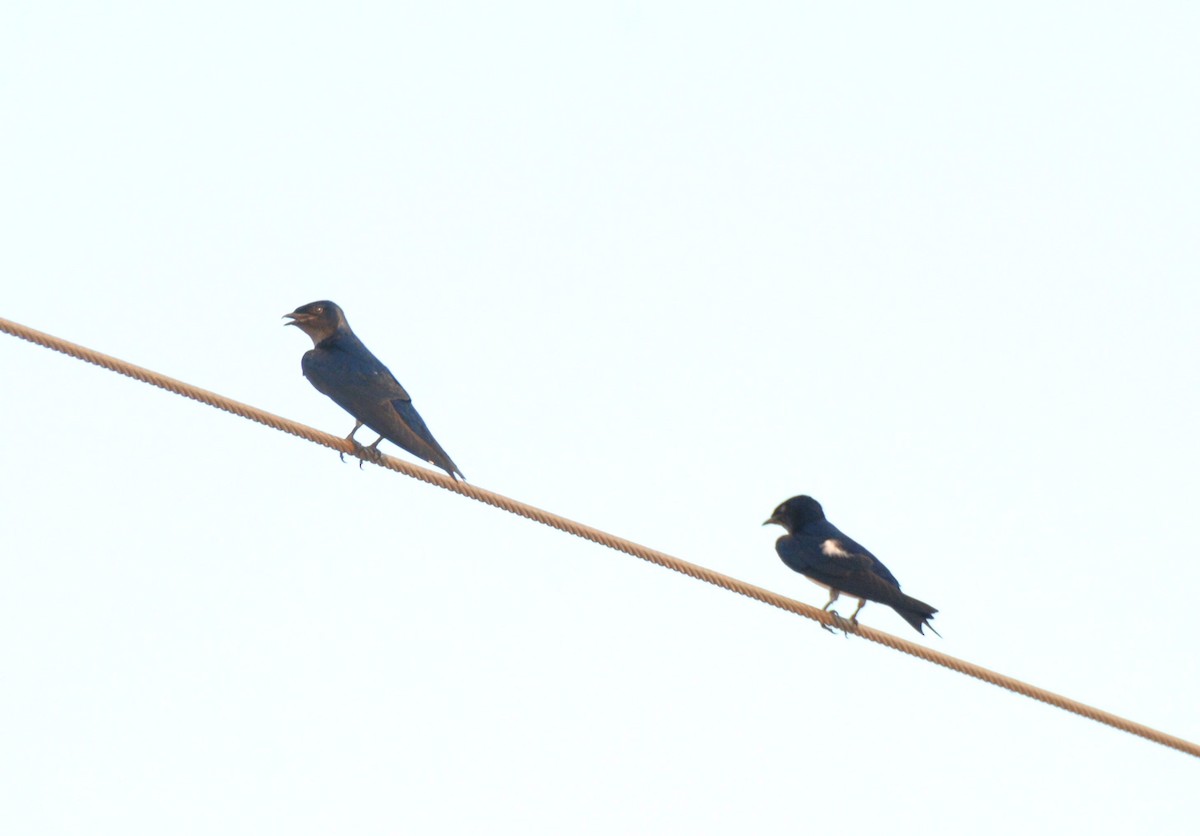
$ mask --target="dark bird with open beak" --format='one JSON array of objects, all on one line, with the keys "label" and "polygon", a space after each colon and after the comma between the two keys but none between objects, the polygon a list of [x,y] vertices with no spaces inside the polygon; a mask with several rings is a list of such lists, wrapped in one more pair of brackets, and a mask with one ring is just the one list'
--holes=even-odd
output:
[{"label": "dark bird with open beak", "polygon": [[357,423],[347,439],[355,442],[354,435],[363,424],[380,435],[367,449],[375,452],[379,443],[385,438],[421,459],[442,469],[455,478],[464,478],[461,472],[435,439],[412,404],[411,397],[391,373],[366,347],[352,331],[341,308],[331,301],[318,301],[299,307],[285,316],[313,340],[314,348],[304,353],[301,370],[313,386],[355,417]]}]

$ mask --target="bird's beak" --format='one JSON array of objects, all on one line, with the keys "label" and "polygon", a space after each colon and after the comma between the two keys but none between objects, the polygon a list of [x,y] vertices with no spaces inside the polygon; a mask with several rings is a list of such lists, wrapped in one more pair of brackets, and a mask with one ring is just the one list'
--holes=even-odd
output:
[{"label": "bird's beak", "polygon": [[282,318],[290,319],[293,321],[286,322],[284,326],[292,325],[296,325],[298,326],[303,315],[292,312],[284,314]]},{"label": "bird's beak", "polygon": [[782,522],[774,516],[773,516],[761,524],[764,526],[773,524],[782,525]]}]

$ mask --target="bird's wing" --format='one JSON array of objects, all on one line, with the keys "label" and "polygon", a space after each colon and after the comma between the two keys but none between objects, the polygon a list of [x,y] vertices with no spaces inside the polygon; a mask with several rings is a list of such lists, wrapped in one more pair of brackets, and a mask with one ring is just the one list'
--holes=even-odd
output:
[{"label": "bird's wing", "polygon": [[332,345],[306,352],[302,362],[304,374],[314,386],[371,429],[422,459],[461,477],[462,473],[433,437],[425,423],[412,405],[410,396],[385,366],[356,339],[343,339]]},{"label": "bird's wing", "polygon": [[839,541],[843,549],[866,560],[870,572],[899,589],[901,585],[884,564],[871,553],[849,538]]},{"label": "bird's wing", "polygon": [[843,538],[801,535],[781,538],[777,545],[780,556],[788,566],[819,583],[843,593],[864,599],[888,604],[902,600],[904,596],[889,572],[881,573],[876,570],[879,561],[851,540]]},{"label": "bird's wing", "polygon": [[369,378],[373,386],[378,387],[378,391],[384,391],[389,399],[400,399],[406,401],[411,401],[409,394],[385,365],[367,351],[363,347],[371,362],[363,364],[362,373]]},{"label": "bird's wing", "polygon": [[411,398],[405,389],[385,366],[379,364],[378,369],[365,370],[360,373],[363,378],[363,385],[382,395],[387,399],[393,401],[397,400],[410,402]]},{"label": "bird's wing", "polygon": [[344,355],[344,369],[347,384],[366,393],[367,392],[381,400],[389,400],[400,399],[406,401],[412,400],[408,393],[386,366],[373,355],[361,342],[355,340],[339,346]]},{"label": "bird's wing", "polygon": [[390,433],[386,434],[388,438],[413,453],[445,470],[452,476],[456,474],[462,479],[463,474],[433,436],[425,423],[410,401],[397,398],[389,403],[401,420],[389,424]]},{"label": "bird's wing", "polygon": [[436,447],[437,443],[418,412],[409,399],[397,398],[390,401],[391,406],[407,426],[411,428],[415,434],[427,442]]},{"label": "bird's wing", "polygon": [[901,585],[884,564],[875,557],[870,551],[848,536],[827,520],[823,520],[810,526],[803,532],[823,540],[830,540],[838,544],[841,551],[866,559],[866,565],[871,571],[899,589]]},{"label": "bird's wing", "polygon": [[333,397],[332,390],[344,397],[360,397],[376,403],[398,399],[407,401],[411,399],[408,393],[386,366],[358,341],[340,340],[322,349],[309,351],[304,356],[302,363],[304,373],[319,390]]}]

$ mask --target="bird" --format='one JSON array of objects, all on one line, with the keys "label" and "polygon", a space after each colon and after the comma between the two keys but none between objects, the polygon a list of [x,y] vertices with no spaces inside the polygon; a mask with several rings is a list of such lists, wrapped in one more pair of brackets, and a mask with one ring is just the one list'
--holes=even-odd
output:
[{"label": "bird", "polygon": [[762,525],[777,524],[788,532],[776,541],[776,550],[785,565],[830,591],[830,598],[823,608],[827,612],[842,592],[858,598],[858,606],[849,621],[857,625],[857,616],[868,600],[888,605],[921,634],[925,625],[940,636],[929,622],[938,610],[901,592],[900,584],[888,569],[875,556],[828,521],[820,504],[810,496],[799,495],[782,502]]},{"label": "bird", "polygon": [[346,439],[358,446],[355,433],[364,425],[380,435],[367,449],[377,454],[379,443],[385,438],[423,460],[443,469],[454,479],[465,479],[461,471],[435,439],[414,407],[410,396],[389,370],[362,342],[353,332],[342,309],[332,301],[322,300],[303,305],[283,316],[311,337],[314,345],[302,358],[302,371],[313,387],[330,398],[354,417],[356,424]]}]

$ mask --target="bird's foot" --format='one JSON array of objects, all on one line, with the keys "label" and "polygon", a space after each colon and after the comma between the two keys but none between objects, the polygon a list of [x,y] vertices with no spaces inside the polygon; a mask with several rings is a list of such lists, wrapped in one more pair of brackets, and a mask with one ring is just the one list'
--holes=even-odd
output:
[{"label": "bird's foot", "polygon": [[[837,611],[829,611],[834,628],[842,631],[847,639],[850,632],[857,632],[857,622],[854,618],[846,619],[836,612]],[[830,627],[826,626],[832,633],[834,631]]]},{"label": "bird's foot", "polygon": [[[822,612],[829,612],[832,618],[837,619],[841,619],[835,611],[830,611],[828,608],[832,602],[828,602],[825,607],[822,608]],[[832,634],[836,632],[834,628],[824,622],[818,621],[822,629]]]},{"label": "bird's foot", "polygon": [[378,445],[382,437],[372,444],[365,447],[358,445],[356,453],[359,457],[360,470],[364,461],[368,460],[377,464],[381,462],[385,455],[378,449]]},{"label": "bird's foot", "polygon": [[[358,460],[361,470],[365,460],[370,460],[376,462],[381,458],[382,454],[378,450],[373,447],[367,447],[350,438],[345,440],[352,442],[354,449],[349,453]],[[342,462],[345,462],[345,451],[339,451],[339,457]]]},{"label": "bird's foot", "polygon": [[[352,443],[355,449],[352,454],[359,458],[360,470],[362,465],[362,459],[360,452],[363,448],[355,438],[356,432],[365,424],[361,421],[357,421],[351,432],[346,436],[344,440]],[[345,461],[343,452],[340,452],[339,455],[342,462]]]}]

